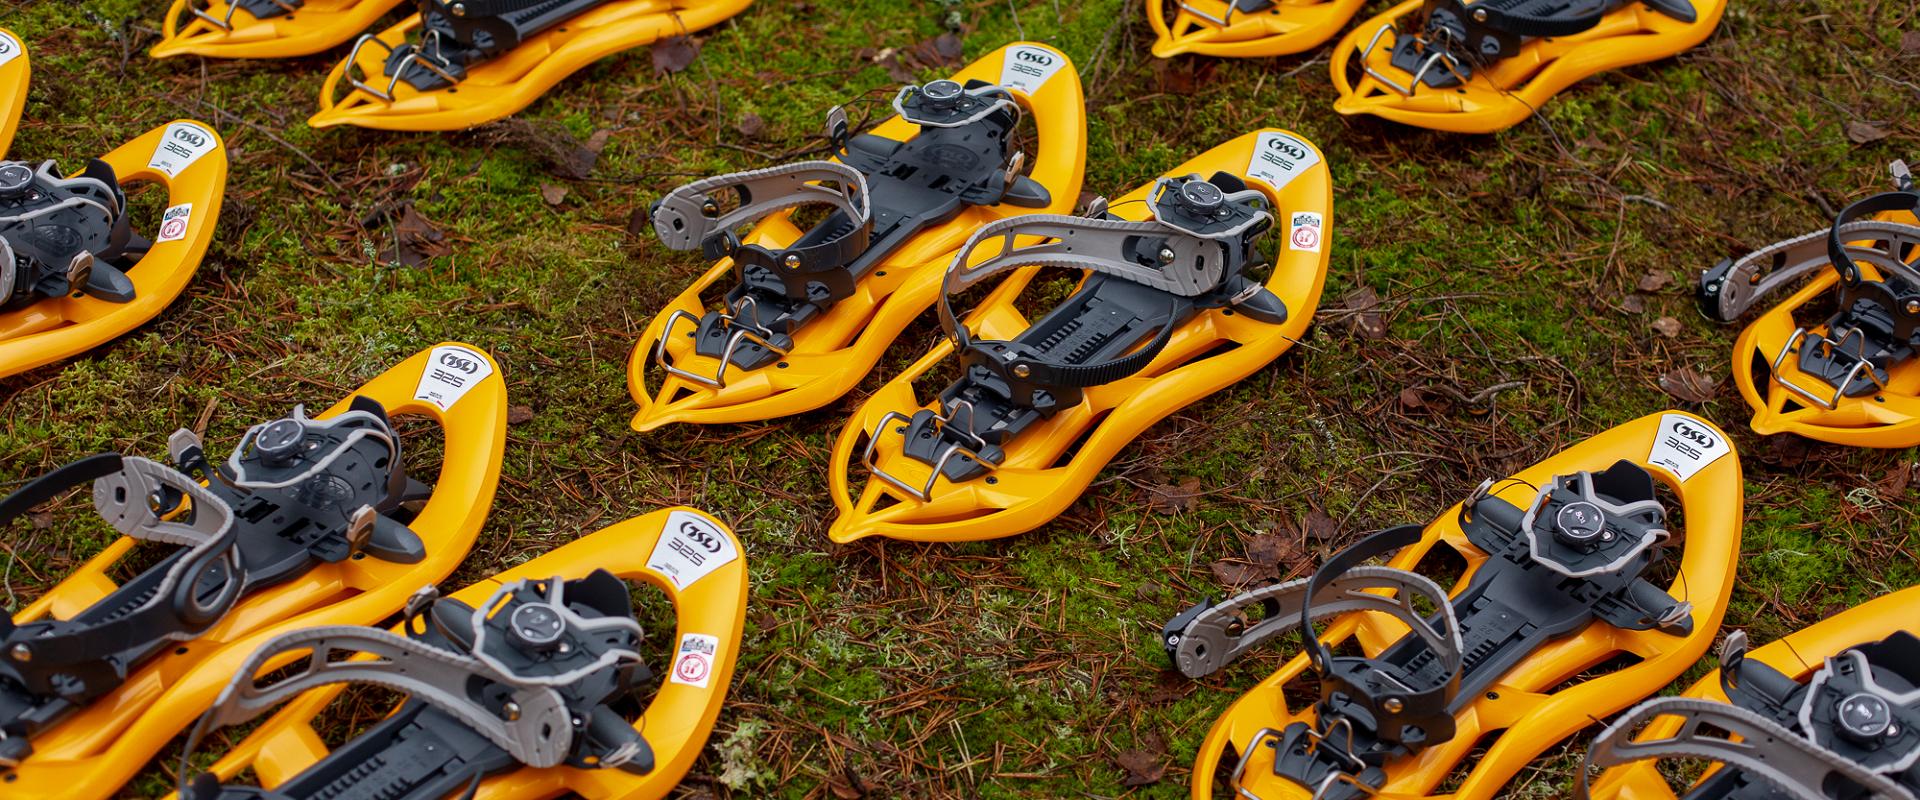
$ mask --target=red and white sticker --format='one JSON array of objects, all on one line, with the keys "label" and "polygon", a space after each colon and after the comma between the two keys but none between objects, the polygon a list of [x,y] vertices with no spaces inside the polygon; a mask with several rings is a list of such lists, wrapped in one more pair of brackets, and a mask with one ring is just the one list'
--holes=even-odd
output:
[{"label": "red and white sticker", "polygon": [[0,65],[3,65],[23,55],[25,51],[23,46],[19,40],[6,31],[0,31]]},{"label": "red and white sticker", "polygon": [[183,203],[169,207],[163,214],[155,243],[185,240],[192,213],[192,203]]},{"label": "red and white sticker", "polygon": [[213,132],[200,124],[189,122],[175,122],[167,126],[149,161],[149,167],[170,177],[177,177],[201,158],[220,147],[219,139]]},{"label": "red and white sticker", "polygon": [[1291,250],[1317,253],[1321,251],[1323,238],[1323,215],[1315,212],[1295,212],[1291,215],[1289,227],[1288,246]]},{"label": "red and white sticker", "polygon": [[415,399],[430,402],[443,411],[449,410],[476,385],[493,374],[493,365],[485,356],[468,348],[444,344],[431,352],[416,389]]},{"label": "red and white sticker", "polygon": [[670,682],[702,688],[709,686],[719,655],[719,638],[713,636],[689,633],[682,636],[674,658],[669,677]]}]

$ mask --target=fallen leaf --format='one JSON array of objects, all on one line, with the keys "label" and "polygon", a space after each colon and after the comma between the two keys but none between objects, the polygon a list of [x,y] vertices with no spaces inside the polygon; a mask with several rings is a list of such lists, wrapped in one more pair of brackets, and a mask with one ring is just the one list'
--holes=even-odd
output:
[{"label": "fallen leaf", "polygon": [[46,511],[35,511],[30,513],[29,518],[33,527],[38,530],[45,530],[51,528],[53,523],[53,518],[51,513]]},{"label": "fallen leaf", "polygon": [[841,800],[857,800],[866,796],[866,792],[861,788],[842,781],[839,777],[835,776],[829,779],[828,784],[832,794]]},{"label": "fallen leaf", "polygon": [[392,241],[383,253],[387,263],[395,263],[417,268],[424,266],[434,257],[446,254],[450,249],[445,242],[445,235],[417,212],[410,204],[406,204],[390,217],[392,224],[390,233]]},{"label": "fallen leaf", "polygon": [[1419,388],[1409,387],[1399,391],[1398,400],[1407,409],[1417,409],[1424,408],[1427,404],[1424,394]]},{"label": "fallen leaf", "polygon": [[1192,511],[1196,507],[1202,483],[1198,477],[1189,477],[1178,484],[1170,486],[1163,484],[1151,486],[1147,489],[1149,510],[1163,514],[1172,514]]},{"label": "fallen leaf", "polygon": [[1639,291],[1651,293],[1656,292],[1670,284],[1672,280],[1670,275],[1663,271],[1655,270],[1647,273],[1640,278],[1637,284]]},{"label": "fallen leaf", "polygon": [[951,32],[947,32],[918,43],[910,49],[911,60],[919,67],[955,67],[961,64],[964,50],[963,43],[960,37]]},{"label": "fallen leaf", "polygon": [[765,121],[758,115],[750,112],[742,115],[735,126],[737,131],[744,137],[750,139],[758,139],[765,131]]},{"label": "fallen leaf", "polygon": [[1136,587],[1135,594],[1137,599],[1145,600],[1150,599],[1159,595],[1162,589],[1161,585],[1152,581],[1144,581]]},{"label": "fallen leaf", "polygon": [[524,405],[514,405],[509,407],[506,420],[509,425],[516,425],[523,424],[532,420],[535,416],[531,407]]},{"label": "fallen leaf", "polygon": [[1621,303],[1623,310],[1633,314],[1640,314],[1645,312],[1645,302],[1642,296],[1637,295],[1628,295]]},{"label": "fallen leaf", "polygon": [[1777,466],[1788,468],[1797,467],[1806,462],[1815,449],[1813,441],[1794,434],[1784,434],[1767,437],[1769,456],[1768,461]]},{"label": "fallen leaf", "polygon": [[610,132],[604,130],[594,132],[584,144],[562,124],[553,120],[533,120],[514,117],[476,129],[476,134],[491,142],[522,147],[538,157],[545,165],[549,173],[563,179],[578,180],[590,177]]},{"label": "fallen leaf", "polygon": [[1907,53],[1920,53],[1920,30],[1906,31],[1902,36],[1901,41],[1901,49]]},{"label": "fallen leaf", "polygon": [[630,214],[626,228],[629,235],[638,238],[646,237],[651,233],[650,216],[647,205],[641,205],[634,208]]},{"label": "fallen leaf", "polygon": [[1350,323],[1354,331],[1364,338],[1371,339],[1381,339],[1387,335],[1387,329],[1382,315],[1377,310],[1382,302],[1372,287],[1362,287],[1347,294],[1342,300],[1344,309],[1352,314]]},{"label": "fallen leaf", "polygon": [[1246,545],[1247,559],[1257,565],[1272,567],[1291,563],[1298,554],[1297,542],[1288,537],[1276,534],[1260,534],[1253,537]]},{"label": "fallen leaf", "polygon": [[1655,320],[1652,324],[1653,329],[1666,338],[1675,338],[1682,330],[1682,326],[1679,320],[1672,317],[1662,316]]},{"label": "fallen leaf", "polygon": [[1122,752],[1116,759],[1116,763],[1125,773],[1121,782],[1123,786],[1132,787],[1151,785],[1159,782],[1167,767],[1163,756],[1136,749]]},{"label": "fallen leaf", "polygon": [[542,198],[549,206],[558,206],[563,202],[569,191],[567,187],[548,183],[541,183],[539,190]]},{"label": "fallen leaf", "polygon": [[585,148],[597,155],[603,151],[613,132],[611,129],[599,129],[590,134],[585,144]]},{"label": "fallen leaf", "polygon": [[1902,461],[1889,470],[1888,475],[1879,484],[1882,496],[1892,499],[1899,499],[1905,495],[1912,482],[1914,463]]},{"label": "fallen leaf", "polygon": [[1154,687],[1145,695],[1145,702],[1153,704],[1163,704],[1173,702],[1185,697],[1193,688],[1193,682],[1174,669],[1162,669],[1158,673]]},{"label": "fallen leaf", "polygon": [[1846,125],[1845,130],[1848,139],[1856,144],[1867,144],[1887,138],[1890,134],[1885,130],[1874,124],[1859,120],[1852,120]]},{"label": "fallen leaf", "polygon": [[1235,589],[1252,585],[1269,576],[1270,570],[1241,561],[1219,560],[1209,565],[1214,577],[1222,584]]},{"label": "fallen leaf", "polygon": [[1675,398],[1690,403],[1704,403],[1713,398],[1717,388],[1717,382],[1709,379],[1691,367],[1682,367],[1659,377],[1659,384],[1662,389]]},{"label": "fallen leaf", "polygon": [[1308,512],[1303,519],[1302,527],[1308,537],[1316,541],[1325,542],[1333,540],[1339,537],[1339,525],[1335,520],[1322,511],[1316,509]]},{"label": "fallen leaf", "polygon": [[653,66],[656,76],[681,72],[687,69],[699,55],[700,48],[697,42],[686,36],[674,36],[658,41],[652,48],[651,53]]}]

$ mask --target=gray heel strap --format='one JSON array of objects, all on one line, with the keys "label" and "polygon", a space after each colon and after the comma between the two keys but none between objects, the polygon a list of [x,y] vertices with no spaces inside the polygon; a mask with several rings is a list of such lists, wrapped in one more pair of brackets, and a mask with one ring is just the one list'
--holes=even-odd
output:
[{"label": "gray heel strap", "polygon": [[[1310,606],[1313,621],[1364,611],[1388,613],[1406,623],[1456,673],[1459,667],[1462,647],[1456,619],[1443,589],[1426,577],[1400,569],[1362,565],[1324,583],[1319,598],[1307,597],[1309,578],[1268,586],[1239,594],[1204,611],[1187,626],[1175,651],[1175,663],[1182,674],[1196,679],[1217,671],[1244,653],[1272,639],[1299,629],[1303,608]],[[1444,631],[1437,630],[1411,605],[1414,594],[1424,595],[1442,610]],[[1272,602],[1279,608],[1235,634],[1241,610]],[[1393,589],[1396,594],[1390,598],[1368,590]]]},{"label": "gray heel strap", "polygon": [[[684,251],[699,247],[712,236],[787,209],[818,204],[833,206],[864,227],[871,219],[870,195],[864,173],[839,162],[818,160],[715,176],[683,185],[662,198],[652,212],[654,229],[661,241],[671,249]],[[737,189],[743,197],[740,207],[719,215],[710,194],[728,188]]]}]

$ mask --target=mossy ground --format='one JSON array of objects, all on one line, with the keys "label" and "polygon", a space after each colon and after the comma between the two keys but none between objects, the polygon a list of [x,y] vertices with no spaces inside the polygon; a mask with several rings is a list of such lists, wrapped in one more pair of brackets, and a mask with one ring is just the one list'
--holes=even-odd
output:
[{"label": "mossy ground", "polygon": [[[221,443],[298,401],[322,405],[426,344],[457,338],[489,348],[504,365],[513,401],[534,414],[511,429],[503,483],[486,533],[454,583],[485,575],[608,523],[673,502],[705,507],[737,526],[752,559],[752,610],[732,698],[683,794],[741,797],[1184,797],[1191,758],[1213,718],[1278,661],[1280,648],[1205,683],[1163,682],[1157,625],[1193,599],[1221,591],[1209,563],[1242,557],[1242,538],[1323,512],[1348,532],[1429,517],[1477,484],[1625,420],[1679,404],[1733,430],[1750,481],[1741,573],[1728,620],[1763,642],[1881,592],[1919,583],[1914,492],[1894,477],[1915,455],[1756,438],[1727,376],[1732,334],[1693,312],[1689,283],[1700,267],[1826,223],[1827,210],[1885,186],[1888,160],[1920,156],[1920,50],[1913,7],[1898,2],[1736,2],[1709,43],[1677,58],[1597,76],[1560,95],[1535,119],[1494,137],[1460,137],[1333,115],[1323,50],[1295,59],[1154,61],[1139,2],[766,1],[708,33],[690,69],[660,75],[644,51],[607,59],[575,75],[519,116],[606,144],[590,178],[559,177],[538,138],[309,129],[303,124],[334,53],[280,62],[150,61],[161,0],[5,3],[3,22],[31,45],[35,79],[13,155],[77,163],[178,115],[216,123],[234,158],[227,207],[214,247],[189,291],[153,324],[80,358],[0,382],[0,482],[12,483],[101,448],[156,456],[169,432],[209,414],[208,439]],[[1324,148],[1336,179],[1338,212],[1326,308],[1303,345],[1236,387],[1176,414],[1132,445],[1068,513],[1037,532],[991,544],[830,546],[825,538],[828,447],[854,402],[932,342],[937,329],[923,320],[848,401],[770,424],[629,434],[624,360],[651,314],[702,266],[627,230],[631,214],[685,177],[754,166],[816,146],[821,112],[838,102],[871,119],[896,80],[872,55],[925,42],[958,22],[969,59],[1022,35],[1058,45],[1080,66],[1089,98],[1088,190],[1116,195],[1209,146],[1264,124],[1294,128]],[[46,531],[16,524],[5,539],[7,593],[30,598],[106,542],[70,499]],[[405,200],[445,233],[451,250],[420,269],[385,263],[393,231],[360,223],[377,206]],[[1559,752],[1508,787],[1515,796],[1561,796],[1577,749]],[[1663,393],[1656,378],[1683,367],[1719,381],[1709,402],[1687,405]],[[1360,336],[1341,299],[1364,287],[1380,296],[1384,338]],[[1156,784],[1127,788],[1115,756],[1134,749],[1167,766]],[[171,768],[157,761],[130,796],[166,786]],[[1199,495],[1155,505],[1150,496],[1193,479]],[[568,190],[558,205],[542,199],[543,183]],[[1660,317],[1678,320],[1677,336],[1654,331]],[[1460,402],[1502,383],[1489,401]]]}]

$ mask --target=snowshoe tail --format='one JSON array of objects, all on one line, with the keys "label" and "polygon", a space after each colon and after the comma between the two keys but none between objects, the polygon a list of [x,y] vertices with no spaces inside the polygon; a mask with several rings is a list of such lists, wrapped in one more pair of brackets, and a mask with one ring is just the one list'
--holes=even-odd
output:
[{"label": "snowshoe tail", "polygon": [[[496,798],[536,798],[565,794],[645,800],[668,796],[697,758],[725,701],[741,645],[748,585],[744,551],[730,530],[702,512],[682,507],[658,511],[614,525],[444,598],[424,591],[394,631],[324,626],[256,636],[221,652],[193,677],[199,694],[222,693],[193,738],[283,706],[218,760],[180,796],[189,800],[304,799],[341,796],[375,796],[397,800],[437,800],[465,790]],[[313,731],[346,682],[372,682],[410,695],[392,716],[342,745],[328,748]],[[677,622],[657,689],[646,686],[654,676],[638,652],[642,631],[633,618],[630,594],[632,583],[648,584],[671,600]],[[428,665],[402,673],[343,661],[322,668],[323,654],[357,651]],[[313,668],[277,682],[256,686],[254,676],[300,653],[312,653]],[[481,682],[510,702],[511,706],[477,704],[463,688]],[[221,785],[250,770],[262,786]],[[638,714],[625,710],[627,696],[650,700]]]},{"label": "snowshoe tail", "polygon": [[[361,36],[346,59],[333,68],[320,92],[320,110],[308,120],[316,128],[350,125],[387,130],[428,131],[464,129],[507,117],[531,104],[554,85],[598,59],[672,36],[689,34],[720,23],[744,10],[752,0],[546,0],[499,0],[487,4],[490,11],[483,16],[453,13],[445,0],[415,0],[425,9],[381,32]],[[487,49],[510,40],[515,44],[501,49]]]},{"label": "snowshoe tail", "polygon": [[[819,408],[840,398],[864,377],[901,332],[939,298],[944,269],[971,232],[984,225],[1022,214],[1065,212],[1077,201],[1085,160],[1086,135],[1082,86],[1066,55],[1048,46],[1016,42],[981,58],[946,80],[902,88],[894,103],[899,113],[867,133],[848,135],[845,114],[837,108],[828,114],[829,135],[838,143],[836,160],[807,162],[710,178],[680,187],[656,204],[653,223],[663,242],[673,249],[701,249],[714,264],[654,318],[629,357],[629,391],[640,407],[632,425],[643,432],[676,422],[708,424],[759,421]],[[799,230],[788,214],[803,204],[834,211],[809,231]],[[1013,140],[1021,117],[1033,117],[1038,148],[1029,158]],[[710,310],[702,295],[723,288],[723,309]],[[752,197],[745,207],[734,207],[740,194]]]},{"label": "snowshoe tail", "polygon": [[30,61],[28,52],[22,40],[10,31],[0,27],[0,157],[5,157],[22,115],[30,81]]},{"label": "snowshoe tail", "polygon": [[[1902,448],[1920,444],[1920,276],[1920,200],[1904,162],[1893,163],[1896,190],[1868,197],[1845,208],[1831,227],[1779,242],[1704,272],[1698,289],[1704,312],[1717,321],[1734,322],[1765,297],[1786,289],[1795,290],[1748,325],[1736,339],[1732,367],[1734,381],[1754,413],[1751,428],[1762,434],[1793,433],[1816,440],[1857,447]],[[1835,296],[1836,311],[1823,316],[1814,310]]]},{"label": "snowshoe tail", "polygon": [[[839,514],[829,533],[839,543],[874,535],[921,541],[965,541],[1010,536],[1037,528],[1064,511],[1121,448],[1158,420],[1249,375],[1277,358],[1299,338],[1315,314],[1328,264],[1332,203],[1330,174],[1317,147],[1295,134],[1271,128],[1231,140],[1083,218],[1041,214],[983,225],[953,259],[938,295],[948,338],[879,390],[858,408],[836,441],[832,487]],[[1029,264],[1087,270],[1087,278],[1071,298],[1041,319],[1030,322],[1014,305],[1036,273]],[[947,289],[957,291],[1008,270],[1013,273],[961,322],[946,303]],[[952,357],[961,359],[963,377],[930,401],[917,396],[913,383]],[[1259,239],[1271,230],[1280,241],[1270,279],[1260,285],[1242,271],[1267,257]],[[1077,250],[1058,243],[1067,235],[1090,246]],[[855,489],[855,471],[864,472],[865,486]]]},{"label": "snowshoe tail", "polygon": [[163,19],[163,39],[148,52],[155,59],[186,55],[228,59],[274,59],[311,55],[338,46],[364,31],[405,0],[173,0]]},{"label": "snowshoe tail", "polygon": [[[1913,614],[1920,586],[1882,596],[1749,652],[1743,632],[1729,633],[1717,668],[1678,696],[1651,699],[1620,716],[1595,739],[1579,777],[1577,798],[1607,800],[1766,800],[1770,798],[1878,798],[1910,800],[1920,796],[1920,619]],[[1718,762],[1719,767],[1683,789],[1673,786],[1657,765],[1657,759],[1682,758]],[[1738,733],[1744,742],[1730,741],[1723,732]]]},{"label": "snowshoe tail", "polygon": [[[157,316],[187,287],[209,244],[223,201],[228,165],[224,143],[209,125],[189,120],[178,120],[154,129],[93,162],[83,173],[64,179],[46,168],[19,161],[0,162],[0,194],[12,185],[16,192],[50,180],[99,185],[97,190],[82,190],[64,209],[32,204],[0,213],[0,249],[15,255],[28,255],[33,243],[9,236],[30,221],[45,221],[49,214],[77,214],[91,208],[110,219],[106,226],[76,224],[76,235],[97,244],[79,251],[45,255],[58,261],[39,265],[38,276],[49,280],[38,293],[16,274],[0,274],[0,372],[0,378],[75,356],[124,334]],[[158,220],[127,220],[121,186],[138,180],[165,186],[168,205]],[[45,288],[62,289],[49,296]]]},{"label": "snowshoe tail", "polygon": [[[266,639],[301,627],[374,624],[404,608],[412,590],[444,578],[465,558],[492,505],[505,443],[506,391],[497,363],[471,346],[447,342],[409,358],[312,418],[297,406],[288,417],[253,427],[224,461],[210,457],[196,435],[183,430],[170,439],[168,464],[106,453],[58,470],[0,503],[1,519],[92,479],[97,509],[125,535],[0,627],[0,775],[9,796],[109,798],[210,706],[237,663]],[[444,460],[429,494],[406,474],[405,444],[390,425],[390,415],[431,419],[444,433]],[[181,549],[122,584],[112,578],[138,541],[177,545]]]},{"label": "snowshoe tail", "polygon": [[[1504,796],[1506,785],[1544,751],[1603,716],[1653,694],[1696,662],[1711,644],[1726,609],[1739,556],[1743,495],[1740,463],[1723,431],[1691,414],[1665,411],[1613,428],[1504,480],[1484,482],[1469,498],[1426,526],[1405,526],[1374,534],[1332,557],[1309,579],[1267,586],[1186,610],[1167,625],[1161,642],[1178,670],[1192,678],[1212,674],[1246,651],[1280,642],[1305,651],[1238,699],[1210,730],[1193,769],[1192,797],[1202,800],[1224,787],[1244,797],[1349,800],[1368,796],[1481,800]],[[1459,583],[1446,593],[1419,572],[1427,555],[1450,548],[1468,565]],[[1295,697],[1318,695],[1320,701],[1295,710]],[[1417,595],[1441,612],[1414,610]],[[1686,530],[1668,530],[1676,511]],[[1382,567],[1362,563],[1392,553]],[[1598,664],[1627,664],[1592,675]]]},{"label": "snowshoe tail", "polygon": [[1339,32],[1363,5],[1363,0],[1313,0],[1309,2],[1289,2],[1285,0],[1146,0],[1147,17],[1157,37],[1151,52],[1162,59],[1187,54],[1221,57],[1271,57],[1299,53],[1318,47]]},{"label": "snowshoe tail", "polygon": [[1404,124],[1459,133],[1492,133],[1522,122],[1560,91],[1598,72],[1670,57],[1698,45],[1713,32],[1725,10],[1726,0],[1407,0],[1351,30],[1334,48],[1331,71],[1339,96],[1333,108],[1342,115],[1371,114]]}]

